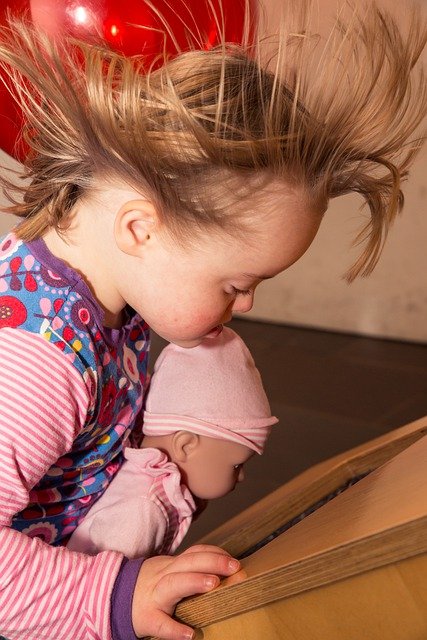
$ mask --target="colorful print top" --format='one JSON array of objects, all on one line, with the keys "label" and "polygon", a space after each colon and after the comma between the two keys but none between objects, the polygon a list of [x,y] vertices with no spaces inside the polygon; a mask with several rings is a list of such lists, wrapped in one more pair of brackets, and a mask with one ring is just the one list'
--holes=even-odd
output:
[{"label": "colorful print top", "polygon": [[[104,491],[123,461],[122,444],[135,428],[141,407],[145,385],[149,339],[149,328],[133,310],[127,309],[127,324],[118,330],[103,327],[103,313],[86,283],[79,274],[49,252],[43,240],[25,243],[11,233],[0,242],[0,342],[0,356],[3,362],[6,353],[11,352],[18,360],[13,366],[22,372],[19,403],[12,428],[21,432],[21,438],[28,436],[27,444],[32,447],[32,463],[39,471],[38,483],[29,487],[29,503],[13,515],[10,526],[32,537],[39,537],[53,545],[61,544],[72,532],[93,503]],[[51,393],[46,397],[42,386],[32,389],[34,369],[41,366],[41,353],[47,345],[45,372],[50,380]],[[42,442],[57,450],[58,458],[45,464]],[[29,412],[22,412],[22,396],[27,393],[30,398]],[[71,394],[79,401],[79,407],[67,407],[67,396]],[[43,379],[43,371],[39,370],[37,380]],[[23,349],[22,356],[17,356],[19,349]]]},{"label": "colorful print top", "polygon": [[148,327],[133,310],[127,309],[127,324],[118,330],[103,327],[103,313],[82,277],[50,253],[42,239],[25,244],[12,233],[0,241],[0,635],[11,640],[38,640],[43,637],[59,640],[115,640],[134,637],[130,603],[141,560],[124,562],[123,554],[110,550],[91,556],[68,550],[63,544],[98,496],[102,493],[122,463],[122,444],[129,434],[135,445],[145,383],[149,337]]}]

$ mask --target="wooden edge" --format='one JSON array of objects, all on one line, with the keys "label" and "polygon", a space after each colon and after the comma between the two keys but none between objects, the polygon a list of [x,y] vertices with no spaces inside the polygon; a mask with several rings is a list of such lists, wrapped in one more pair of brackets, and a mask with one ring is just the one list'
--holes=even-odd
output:
[{"label": "wooden edge", "polygon": [[281,599],[290,597],[307,590],[341,580],[392,563],[427,552],[427,515],[418,519],[304,559],[246,579],[239,583],[221,586],[209,593],[188,599],[177,606],[175,617],[179,620],[194,627],[203,627]]},{"label": "wooden edge", "polygon": [[426,416],[314,466],[300,474],[199,540],[199,544],[211,544],[220,546],[237,558],[246,551],[284,524],[297,516],[356,476],[372,471],[395,456],[427,433],[427,416]]}]

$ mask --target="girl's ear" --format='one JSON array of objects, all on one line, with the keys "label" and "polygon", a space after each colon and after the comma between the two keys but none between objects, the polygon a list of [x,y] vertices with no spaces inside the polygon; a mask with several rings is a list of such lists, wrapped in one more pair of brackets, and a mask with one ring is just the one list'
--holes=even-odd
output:
[{"label": "girl's ear", "polygon": [[200,442],[200,435],[186,431],[180,431],[173,434],[171,448],[172,458],[174,462],[180,463],[184,463],[188,461],[190,457],[194,456],[198,450]]},{"label": "girl's ear", "polygon": [[118,211],[115,218],[114,227],[114,234],[117,246],[120,250],[129,255],[140,256],[143,248],[150,240],[152,235],[159,225],[159,221],[158,216],[153,204],[147,200],[143,199],[127,201]]}]

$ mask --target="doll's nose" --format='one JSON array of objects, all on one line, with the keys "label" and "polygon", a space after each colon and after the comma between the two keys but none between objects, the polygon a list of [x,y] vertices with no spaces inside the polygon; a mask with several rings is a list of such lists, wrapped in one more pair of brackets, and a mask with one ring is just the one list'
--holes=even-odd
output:
[{"label": "doll's nose", "polygon": [[237,482],[242,482],[244,480],[245,476],[244,469],[242,468],[241,467],[237,476]]}]

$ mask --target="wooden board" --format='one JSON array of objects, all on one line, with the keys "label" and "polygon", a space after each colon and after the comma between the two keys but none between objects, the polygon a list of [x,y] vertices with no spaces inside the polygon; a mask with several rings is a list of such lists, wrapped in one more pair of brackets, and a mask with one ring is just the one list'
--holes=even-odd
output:
[{"label": "wooden board", "polygon": [[296,477],[262,499],[204,537],[197,542],[221,546],[234,556],[239,557],[254,545],[287,522],[297,517],[326,496],[347,483],[354,477],[372,471],[427,434],[427,416],[415,421],[314,466]]},{"label": "wooden board", "polygon": [[205,627],[199,637],[206,640],[424,640],[427,636],[427,554],[377,569],[322,587],[304,592],[294,597],[280,600],[260,608],[234,616],[224,621]]},{"label": "wooden board", "polygon": [[[242,572],[225,581],[213,592],[185,600],[176,608],[176,617],[199,629],[204,640],[247,640],[263,638],[270,640],[313,640],[329,638],[340,640],[367,638],[371,640],[424,640],[427,636],[427,439],[427,419],[424,418],[310,469],[252,507],[203,540],[221,545],[220,532],[226,532],[226,544],[245,537],[243,549],[259,540],[260,531],[265,531],[265,516],[277,526],[280,521],[278,514],[295,515],[356,475],[367,474],[355,484],[321,506],[270,542],[242,560]],[[245,526],[251,528],[251,535],[245,535]]]}]

